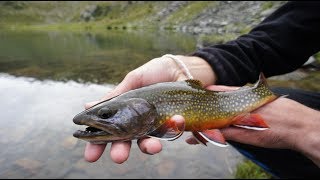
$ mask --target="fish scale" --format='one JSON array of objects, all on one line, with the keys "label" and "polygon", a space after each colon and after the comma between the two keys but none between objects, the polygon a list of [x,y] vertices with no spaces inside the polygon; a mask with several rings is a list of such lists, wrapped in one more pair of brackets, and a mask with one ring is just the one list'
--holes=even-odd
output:
[{"label": "fish scale", "polygon": [[[271,92],[268,87],[263,74],[260,74],[259,79],[252,87],[245,86],[233,91],[223,92],[211,91],[203,88],[201,82],[197,80],[188,80],[184,81],[159,83],[129,91],[111,99],[102,102],[78,114],[73,120],[77,124],[90,126],[91,132],[81,131],[74,132],[75,137],[94,143],[105,143],[115,141],[123,141],[135,139],[147,136],[152,137],[169,140],[173,140],[179,137],[185,131],[190,131],[194,134],[196,138],[204,144],[208,141],[210,142],[224,144],[223,136],[219,133],[218,129],[233,125],[244,128],[260,130],[269,128],[259,115],[251,115],[250,112],[279,97]],[[181,132],[170,119],[175,114],[182,115],[185,119],[185,129]],[[95,129],[92,133],[93,127]]]},{"label": "fish scale", "polygon": [[153,98],[147,98],[151,103],[155,105],[159,113],[160,124],[167,120],[175,114],[181,114],[186,120],[186,126],[185,130],[188,131],[193,130],[192,127],[199,126],[199,127],[206,126],[211,126],[211,128],[222,128],[220,127],[215,127],[215,121],[220,120],[230,119],[234,118],[237,114],[247,112],[254,110],[257,106],[255,102],[259,102],[259,99],[263,100],[265,98],[273,98],[275,97],[271,91],[265,86],[259,86],[255,89],[249,88],[233,92],[216,92],[202,89],[198,90],[201,86],[186,90],[174,90],[159,92],[164,95],[158,97],[153,95]]}]

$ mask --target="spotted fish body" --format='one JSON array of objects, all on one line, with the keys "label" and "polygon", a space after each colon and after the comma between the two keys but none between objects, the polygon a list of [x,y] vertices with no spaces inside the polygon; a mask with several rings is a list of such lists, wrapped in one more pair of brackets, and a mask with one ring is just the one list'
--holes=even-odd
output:
[{"label": "spotted fish body", "polygon": [[[253,116],[249,113],[269,102],[274,100],[278,97],[270,91],[266,83],[265,77],[261,74],[259,80],[254,86],[250,87],[246,86],[234,91],[223,92],[211,91],[203,88],[200,81],[196,80],[188,80],[184,81],[159,83],[133,90],[111,99],[103,102],[77,115],[73,120],[76,124],[87,125],[91,127],[85,131],[77,131],[73,136],[95,143],[104,143],[112,141],[127,140],[136,139],[145,136],[157,137],[161,139],[174,140],[182,134],[170,121],[170,117],[177,114],[182,115],[185,119],[185,131],[191,131],[196,138],[201,142],[205,144],[207,141],[220,144],[226,144],[218,129],[232,125],[236,125],[246,128],[259,128],[263,129],[268,127],[261,118],[260,116]],[[95,135],[100,132],[100,135]]]},{"label": "spotted fish body", "polygon": [[216,129],[225,127],[231,124],[234,119],[239,115],[250,112],[276,97],[264,84],[257,84],[257,87],[251,88],[244,88],[236,91],[228,92],[216,92],[204,89],[193,80],[190,80],[182,83],[188,84],[186,89],[181,88],[170,90],[165,90],[158,93],[162,95],[152,95],[147,98],[148,101],[155,105],[158,111],[160,124],[163,123],[175,114],[181,114],[186,120],[186,124],[185,131],[197,131],[207,129]]}]

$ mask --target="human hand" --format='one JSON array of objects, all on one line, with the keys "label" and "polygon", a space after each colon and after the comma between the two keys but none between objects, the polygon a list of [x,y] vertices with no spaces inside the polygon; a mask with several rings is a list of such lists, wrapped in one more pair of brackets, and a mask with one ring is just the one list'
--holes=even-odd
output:
[{"label": "human hand", "polygon": [[[178,81],[188,79],[178,65],[172,59],[165,57],[153,59],[145,64],[127,74],[121,83],[112,91],[98,101],[88,103],[84,106],[87,109],[101,101],[106,100],[130,90],[138,88],[160,82]],[[193,77],[200,80],[205,85],[212,84],[215,80],[215,76],[209,64],[201,58],[189,56],[178,56],[186,65]],[[112,143],[110,151],[110,158],[116,163],[123,163],[128,159],[132,141],[128,141],[126,142],[116,142]],[[160,141],[152,138],[146,138],[137,140],[140,149],[143,153],[150,154],[155,154],[160,152],[162,148]],[[89,162],[96,162],[101,156],[107,145],[99,145],[87,143],[84,154],[85,159]],[[175,121],[178,128],[184,126],[184,119],[180,116],[173,116],[171,120]]]},{"label": "human hand", "polygon": [[[320,133],[319,129],[320,125],[320,112],[310,108],[288,98],[279,98],[274,101],[267,104],[252,112],[261,115],[270,128],[263,131],[258,131],[235,127],[231,126],[226,128],[220,129],[226,140],[230,140],[259,147],[270,148],[289,149],[301,152],[311,159],[320,167],[320,138]],[[211,85],[206,88],[210,90],[223,91],[233,90],[237,89],[236,87],[220,86]],[[192,136],[186,139],[186,142],[190,144],[199,144]]]}]

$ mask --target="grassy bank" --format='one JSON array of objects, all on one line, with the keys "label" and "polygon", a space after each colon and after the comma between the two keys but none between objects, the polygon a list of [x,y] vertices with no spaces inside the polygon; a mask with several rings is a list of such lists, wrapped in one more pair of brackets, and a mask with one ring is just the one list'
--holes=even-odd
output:
[{"label": "grassy bank", "polygon": [[237,170],[235,176],[236,179],[268,179],[272,178],[272,176],[266,172],[254,163],[252,161],[248,160],[244,160],[243,162],[238,165]]}]

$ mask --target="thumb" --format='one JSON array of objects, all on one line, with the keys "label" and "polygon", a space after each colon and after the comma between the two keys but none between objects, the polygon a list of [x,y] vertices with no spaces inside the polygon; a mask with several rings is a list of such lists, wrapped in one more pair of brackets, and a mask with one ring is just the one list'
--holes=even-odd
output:
[{"label": "thumb", "polygon": [[85,108],[87,109],[102,101],[104,101],[121,94],[133,89],[140,88],[142,85],[142,81],[141,83],[142,78],[140,77],[143,76],[138,74],[141,74],[134,71],[129,72],[126,76],[118,86],[116,86],[116,88],[108,93],[100,99],[101,100],[89,102],[85,104]]}]

